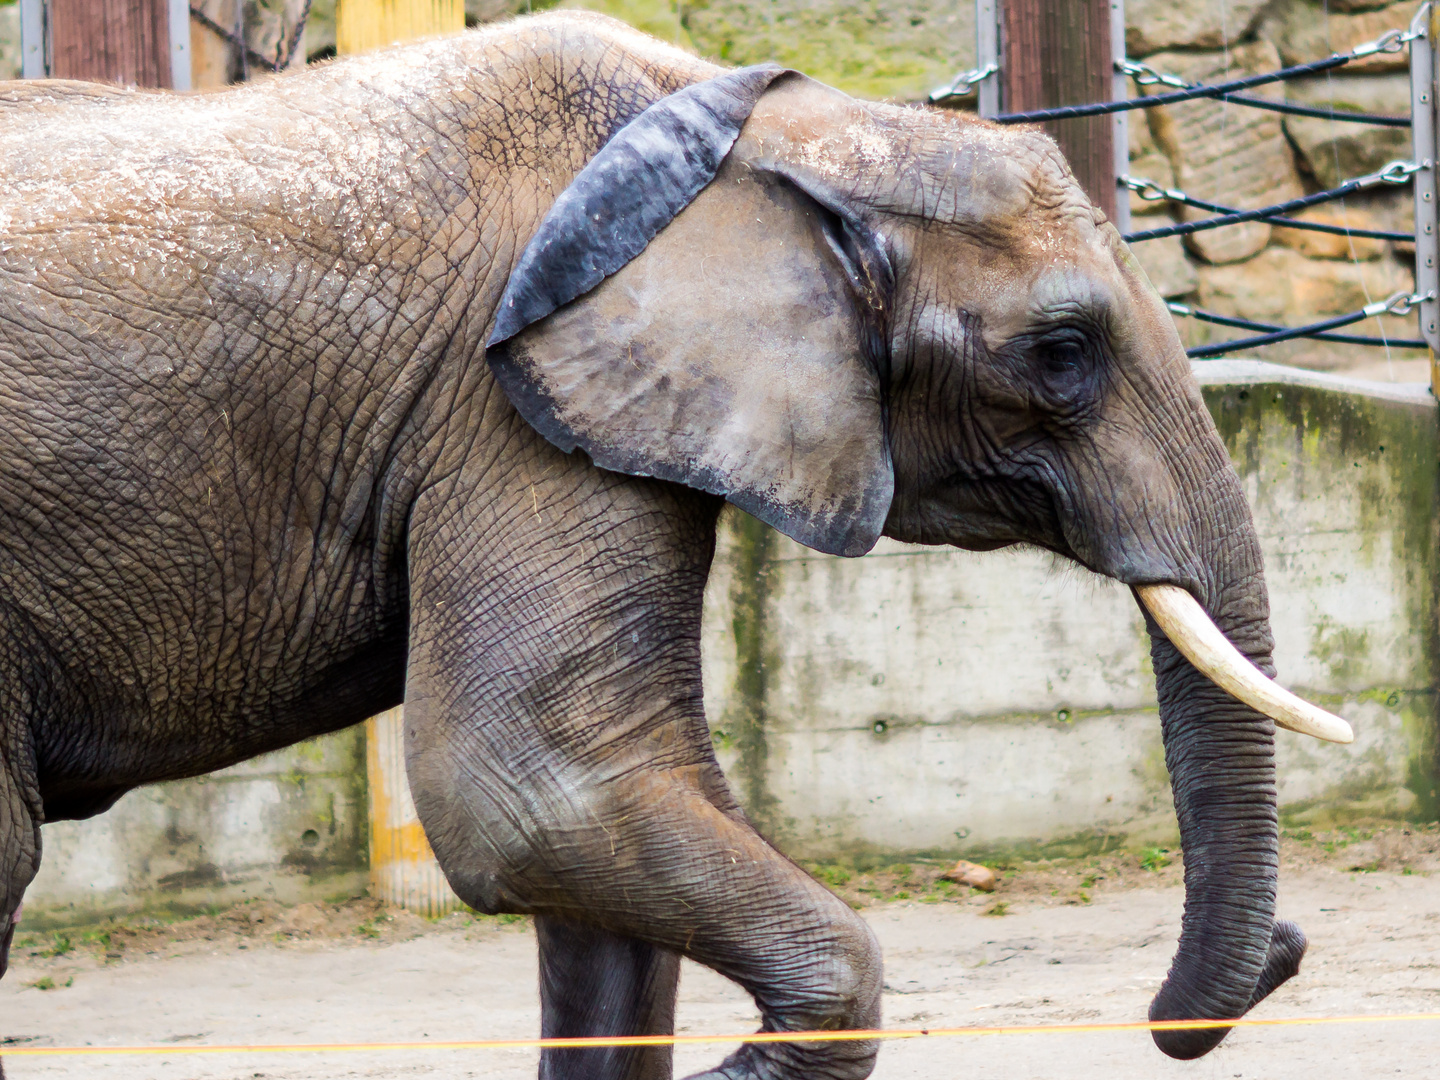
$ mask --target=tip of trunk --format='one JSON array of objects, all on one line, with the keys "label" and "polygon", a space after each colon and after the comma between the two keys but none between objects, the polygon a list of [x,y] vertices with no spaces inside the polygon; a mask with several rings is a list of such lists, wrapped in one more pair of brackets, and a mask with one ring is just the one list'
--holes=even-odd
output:
[{"label": "tip of trunk", "polygon": [[[1169,1057],[1180,1060],[1192,1060],[1203,1056],[1219,1045],[1231,1029],[1227,1027],[1194,1029],[1174,1031],[1152,1031],[1152,1037],[1156,1046]],[[1151,1019],[1162,1019],[1153,1015]]]},{"label": "tip of trunk", "polygon": [[[1246,1013],[1282,984],[1299,972],[1300,964],[1308,944],[1305,935],[1295,923],[1282,920],[1274,924],[1264,966],[1253,995],[1245,1008]],[[1232,1029],[1227,1027],[1174,1031],[1153,1031],[1152,1037],[1158,1049],[1172,1058],[1188,1060],[1200,1057],[1216,1047]],[[1186,1014],[1183,1007],[1169,1000],[1163,989],[1150,1008],[1150,1019],[1154,1021],[1192,1019],[1203,1019]]]}]

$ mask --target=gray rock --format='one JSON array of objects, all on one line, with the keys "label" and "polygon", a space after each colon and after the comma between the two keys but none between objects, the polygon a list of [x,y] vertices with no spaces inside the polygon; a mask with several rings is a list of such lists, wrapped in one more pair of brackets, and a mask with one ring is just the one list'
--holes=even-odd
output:
[{"label": "gray rock", "polygon": [[[1196,267],[1186,255],[1183,243],[1179,237],[1167,237],[1135,243],[1131,249],[1152,283],[1160,294],[1168,299],[1187,295],[1195,291],[1200,282]],[[1150,214],[1146,216],[1132,218],[1132,230],[1139,231],[1163,226],[1173,223],[1168,216]]]},{"label": "gray rock", "polygon": [[1126,49],[1129,56],[1139,58],[1167,49],[1178,48],[1222,49],[1245,38],[1266,5],[1265,0],[1126,0]]},{"label": "gray rock", "polygon": [[[1329,15],[1318,0],[1287,0],[1269,8],[1258,28],[1259,36],[1274,43],[1285,66],[1311,62],[1377,39],[1390,30],[1406,30],[1418,6],[1412,2],[1370,6],[1373,10],[1351,9],[1350,13],[1340,12],[1339,5],[1330,2]],[[1375,54],[1352,62],[1342,70],[1346,73],[1408,70],[1408,51]]]},{"label": "gray rock", "polygon": [[[1131,113],[1127,126],[1129,145],[1129,174],[1133,177],[1150,180],[1164,187],[1174,187],[1174,174],[1170,160],[1156,143],[1150,131],[1147,117],[1144,112]],[[1130,192],[1130,206],[1132,215],[1152,215],[1166,208],[1166,203],[1142,199],[1138,194]]]},{"label": "gray rock", "polygon": [[[1324,189],[1334,187],[1348,178],[1378,169],[1392,160],[1409,158],[1411,137],[1408,128],[1381,128],[1324,119],[1286,116],[1284,126],[1308,169]],[[1339,77],[1296,80],[1288,84],[1288,99],[1302,104],[1322,106],[1342,110],[1406,116],[1410,108],[1409,76],[1397,74]]]},{"label": "gray rock", "polygon": [[[1150,129],[1156,143],[1172,163],[1176,185],[1190,195],[1207,201],[1243,208],[1258,207],[1301,195],[1302,187],[1291,150],[1285,140],[1279,114],[1211,100],[1198,100],[1148,111]],[[1254,42],[1223,53],[1165,53],[1151,59],[1155,67],[1172,71],[1188,82],[1209,82],[1273,69],[1279,65],[1275,49],[1269,42]],[[1245,260],[1263,249],[1270,239],[1270,226],[1262,223],[1248,223],[1190,235],[1186,240],[1187,249],[1204,261],[1217,264]],[[1182,211],[1186,220],[1211,216],[1209,211],[1189,209]],[[1279,98],[1278,87],[1260,87],[1255,93]]]},{"label": "gray rock", "polygon": [[[1414,287],[1410,270],[1393,257],[1360,263],[1311,259],[1284,247],[1269,247],[1255,258],[1238,265],[1198,267],[1197,306],[1222,313],[1290,326],[1302,325],[1359,309],[1370,302]],[[1300,340],[1265,347],[1261,358],[1320,369],[1342,368],[1370,356],[1370,347]],[[1404,318],[1385,317],[1356,324],[1349,332],[1367,335],[1383,333],[1390,338],[1415,337],[1417,329],[1414,315]],[[1250,333],[1182,319],[1182,338],[1188,346],[1245,336]],[[1408,352],[1391,350],[1397,356],[1409,356]]]}]

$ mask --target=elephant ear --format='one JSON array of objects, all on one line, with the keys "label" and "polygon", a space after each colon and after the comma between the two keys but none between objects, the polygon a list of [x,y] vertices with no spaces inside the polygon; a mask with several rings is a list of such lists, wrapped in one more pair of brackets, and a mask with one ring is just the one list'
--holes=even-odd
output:
[{"label": "elephant ear", "polygon": [[[863,555],[878,539],[893,495],[893,473],[884,426],[881,374],[886,362],[884,325],[891,280],[889,264],[874,234],[835,197],[757,153],[730,153],[755,104],[783,69],[744,69],[685,89],[654,104],[614,137],[563,192],[526,248],[507,286],[487,354],[491,369],[517,410],[544,436],[567,453],[580,447],[603,469],[669,480],[722,496],[809,547],[833,554]],[[754,150],[764,141],[748,132],[744,144]],[[824,94],[835,93],[789,73]]]}]

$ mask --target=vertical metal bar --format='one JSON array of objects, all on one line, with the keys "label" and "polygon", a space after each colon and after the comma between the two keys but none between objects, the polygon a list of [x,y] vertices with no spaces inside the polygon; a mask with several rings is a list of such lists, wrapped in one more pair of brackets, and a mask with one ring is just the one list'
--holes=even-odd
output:
[{"label": "vertical metal bar", "polygon": [[45,35],[45,0],[20,0],[21,43],[22,61],[22,78],[31,79],[45,78],[47,74]]},{"label": "vertical metal bar", "polygon": [[[1124,233],[1131,229],[1129,192],[1121,186],[1119,178],[1129,173],[1128,112],[1116,112],[1113,117],[1113,146],[1117,191],[1113,223],[1119,232]],[[1110,27],[1112,58],[1117,64],[1126,57],[1124,0],[1110,0]],[[1116,66],[1113,76],[1112,100],[1123,100],[1129,93],[1129,79]]]},{"label": "vertical metal bar", "polygon": [[[1000,0],[976,0],[976,23],[977,45],[976,69],[984,69],[990,64],[1000,65],[1000,47],[999,32],[1001,16]],[[982,80],[978,87],[978,112],[981,117],[991,117],[1001,113],[1001,99],[1000,94],[1001,74],[997,72]]]},{"label": "vertical metal bar", "polygon": [[[1440,250],[1437,246],[1436,116],[1435,106],[1437,10],[1433,5],[1427,19],[1426,34],[1410,41],[1413,161],[1426,165],[1414,176],[1416,292],[1440,292]],[[1440,303],[1432,299],[1419,305],[1419,329],[1430,350],[1432,388],[1440,387],[1440,369],[1436,359],[1440,349]]]},{"label": "vertical metal bar", "polygon": [[189,0],[168,0],[169,45],[172,87],[176,91],[188,91],[192,88],[191,65]]}]

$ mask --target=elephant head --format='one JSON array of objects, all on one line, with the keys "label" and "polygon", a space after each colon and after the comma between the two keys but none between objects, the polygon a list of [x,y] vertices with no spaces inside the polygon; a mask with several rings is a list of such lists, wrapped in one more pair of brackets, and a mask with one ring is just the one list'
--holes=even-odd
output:
[{"label": "elephant head", "polygon": [[[866,553],[882,532],[899,540],[985,550],[1020,543],[1040,546],[1133,587],[1147,612],[1163,734],[1185,854],[1187,903],[1178,955],[1150,1010],[1153,1020],[1235,1018],[1296,971],[1305,940],[1291,924],[1274,924],[1277,830],[1273,720],[1344,742],[1348,728],[1274,687],[1263,564],[1248,507],[1164,305],[1114,229],[1084,195],[1049,137],[940,112],[863,104],[796,74],[765,66],[734,72],[665,97],[616,135],[557,200],[512,274],[490,343],[489,363],[514,405],[549,440],[610,470],[667,479],[722,496],[808,546],[846,556]],[[1174,1057],[1197,1057],[1218,1043],[1225,1029],[1156,1032],[1157,1044]]]}]

